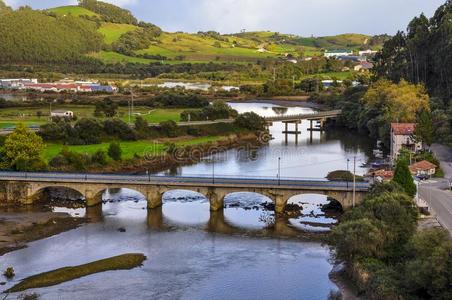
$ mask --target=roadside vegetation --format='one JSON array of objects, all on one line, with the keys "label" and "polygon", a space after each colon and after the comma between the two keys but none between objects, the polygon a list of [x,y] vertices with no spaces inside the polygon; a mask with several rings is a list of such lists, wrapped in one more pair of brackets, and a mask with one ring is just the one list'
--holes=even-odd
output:
[{"label": "roadside vegetation", "polygon": [[452,274],[450,266],[452,262],[452,241],[446,231],[442,229],[431,229],[423,231],[416,231],[418,212],[411,196],[395,180],[391,183],[376,185],[361,206],[345,213],[339,225],[333,230],[329,239],[333,247],[336,259],[345,263],[347,273],[357,285],[360,295],[368,299],[447,299],[451,298],[450,289]]}]

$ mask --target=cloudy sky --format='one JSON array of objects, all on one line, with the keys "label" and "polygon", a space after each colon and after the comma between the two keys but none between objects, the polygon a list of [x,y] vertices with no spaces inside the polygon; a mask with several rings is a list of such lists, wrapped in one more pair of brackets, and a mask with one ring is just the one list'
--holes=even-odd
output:
[{"label": "cloudy sky", "polygon": [[[393,34],[400,29],[405,29],[409,21],[416,15],[423,13],[430,17],[434,12],[446,0],[298,0],[104,0],[131,10],[139,19],[156,24],[167,31],[182,31],[191,32],[213,30],[225,33],[237,32],[244,28],[248,31],[257,30],[269,30],[297,34],[304,36],[313,36],[332,35],[342,33]],[[45,8],[76,3],[76,0],[6,0],[5,2],[15,7],[22,5],[28,5],[34,8]]]}]

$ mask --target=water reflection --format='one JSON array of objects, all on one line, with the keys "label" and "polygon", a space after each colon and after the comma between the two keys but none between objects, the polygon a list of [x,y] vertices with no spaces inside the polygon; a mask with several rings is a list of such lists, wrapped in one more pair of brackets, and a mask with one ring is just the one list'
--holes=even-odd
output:
[{"label": "water reflection", "polygon": [[103,204],[92,207],[67,207],[63,206],[71,200],[60,203],[56,200],[50,202],[50,207],[56,212],[64,212],[76,217],[86,217],[89,223],[102,223],[111,218],[125,222],[132,220],[135,224],[143,217],[151,230],[176,230],[197,229],[206,230],[210,232],[228,234],[243,234],[253,236],[271,236],[302,237],[307,232],[328,232],[337,222],[338,212],[327,213],[322,208],[331,202],[324,195],[305,195],[292,197],[288,203],[288,207],[293,207],[283,216],[275,216],[274,209],[271,199],[259,194],[244,192],[233,193],[226,196],[224,202],[224,210],[217,212],[211,212],[209,201],[202,195],[193,191],[175,190],[166,192],[163,196],[163,207],[151,210],[147,210],[147,203],[143,195],[135,191],[126,189],[108,190],[103,194]]}]

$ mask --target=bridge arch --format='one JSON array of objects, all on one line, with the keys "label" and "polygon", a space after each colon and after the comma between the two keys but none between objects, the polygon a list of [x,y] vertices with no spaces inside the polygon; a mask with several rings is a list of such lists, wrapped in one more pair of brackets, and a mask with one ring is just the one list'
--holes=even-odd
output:
[{"label": "bridge arch", "polygon": [[72,193],[75,197],[75,195],[80,199],[86,200],[85,195],[85,191],[77,186],[62,184],[43,185],[39,184],[36,184],[29,187],[27,192],[29,200],[32,203],[38,202],[43,200],[43,198],[46,194],[56,190],[66,191],[66,194]]}]

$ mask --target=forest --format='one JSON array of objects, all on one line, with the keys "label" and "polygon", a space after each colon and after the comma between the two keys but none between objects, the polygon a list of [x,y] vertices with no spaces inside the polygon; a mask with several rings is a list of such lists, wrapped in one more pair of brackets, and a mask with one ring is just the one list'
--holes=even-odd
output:
[{"label": "forest", "polygon": [[409,24],[406,32],[399,32],[391,39],[385,43],[383,48],[376,57],[375,73],[377,77],[384,77],[396,82],[402,79],[414,84],[423,84],[428,90],[431,100],[432,117],[437,141],[452,144],[452,43],[452,24],[451,20],[452,14],[452,0],[447,0],[445,4],[438,8],[433,17],[429,19],[423,14],[413,19]]}]

